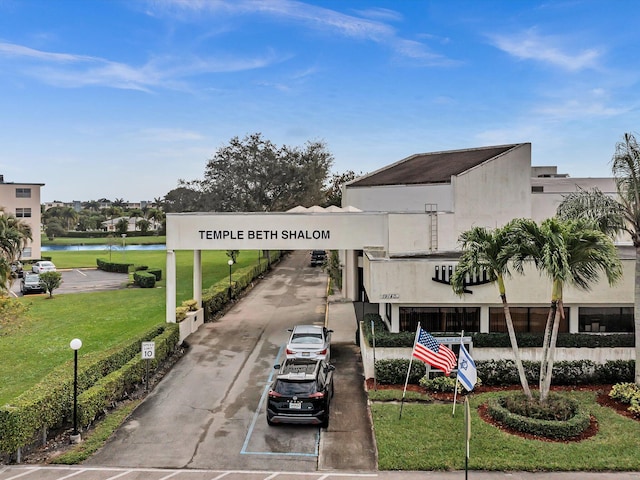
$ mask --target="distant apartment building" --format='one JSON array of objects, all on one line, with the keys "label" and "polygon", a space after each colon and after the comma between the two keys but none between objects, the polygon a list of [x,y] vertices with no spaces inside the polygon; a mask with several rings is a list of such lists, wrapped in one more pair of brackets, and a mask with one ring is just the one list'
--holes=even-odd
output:
[{"label": "distant apartment building", "polygon": [[40,194],[43,183],[27,183],[5,182],[4,175],[0,175],[0,205],[6,213],[10,213],[31,226],[33,240],[27,244],[22,253],[21,259],[27,260],[41,258],[41,240],[40,236],[41,224],[41,211]]},{"label": "distant apartment building", "polygon": [[[68,207],[72,208],[77,212],[81,211],[84,205],[90,202],[87,201],[74,200],[70,202],[63,202],[59,201],[47,202],[43,203],[45,211],[54,207]],[[152,208],[156,208],[157,206],[155,202],[143,200],[139,202],[125,202],[122,207],[125,210],[139,209]],[[109,201],[98,201],[97,204],[97,209],[102,210],[113,206],[113,202]]]}]

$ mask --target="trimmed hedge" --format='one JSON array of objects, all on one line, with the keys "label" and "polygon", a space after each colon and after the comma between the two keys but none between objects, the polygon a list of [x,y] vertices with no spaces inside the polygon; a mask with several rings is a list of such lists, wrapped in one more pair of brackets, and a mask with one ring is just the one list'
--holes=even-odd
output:
[{"label": "trimmed hedge", "polygon": [[[229,281],[227,279],[219,281],[202,292],[202,303],[205,314],[205,321],[212,321],[219,312],[228,304],[229,298]],[[246,288],[251,285],[254,280],[270,269],[270,263],[260,262],[259,264],[248,266],[243,268],[239,268],[232,273],[231,296],[235,297]],[[272,263],[281,257],[282,252],[278,250],[274,251],[270,251],[270,258]]]},{"label": "trimmed hedge", "polygon": [[[635,347],[634,334],[630,333],[609,334],[559,333],[556,347],[595,348],[626,347]],[[378,313],[368,313],[364,315],[363,327],[364,335],[369,345],[374,345],[371,333],[371,320],[374,323],[376,347],[406,347],[411,348],[415,339],[415,332],[405,332],[393,333],[389,332],[387,326]],[[472,333],[468,335],[472,338],[473,346],[479,348],[511,348],[511,344],[507,333]],[[531,333],[516,333],[519,348],[535,347],[543,347],[543,334]],[[452,337],[459,336],[460,332],[452,332],[437,335]]]},{"label": "trimmed hedge", "polygon": [[136,271],[133,275],[134,284],[142,288],[154,288],[156,281],[156,276],[148,271]]},{"label": "trimmed hedge", "polygon": [[[609,361],[604,364],[597,364],[588,360],[579,360],[575,361],[559,361],[554,363],[552,377],[552,384],[557,385],[607,384],[613,384],[625,382],[633,382],[635,370],[635,360],[625,361],[621,360]],[[486,386],[500,386],[519,385],[520,383],[514,360],[491,360],[487,361],[476,361],[478,379]],[[376,380],[382,384],[405,384],[409,360],[405,359],[385,359],[375,361],[375,370]],[[539,382],[539,376],[540,362],[522,361],[526,376],[530,384],[535,384]],[[418,384],[421,378],[417,365],[422,367],[422,377],[426,369],[421,361],[413,361],[409,383]]]},{"label": "trimmed hedge", "polygon": [[[382,384],[393,384],[397,385],[405,383],[409,366],[409,359],[383,359],[375,362],[375,369],[376,381]],[[412,384],[418,384],[421,378],[425,377],[426,371],[425,364],[419,361],[411,361],[411,370],[408,382]]]},{"label": "trimmed hedge", "polygon": [[505,393],[499,397],[491,398],[487,403],[488,408],[487,412],[492,418],[507,427],[521,432],[530,434],[541,437],[555,439],[567,439],[578,436],[588,428],[590,424],[590,413],[580,408],[579,402],[568,397],[552,392],[549,395],[549,400],[556,399],[567,403],[573,412],[573,416],[565,421],[537,419],[525,416],[519,415],[508,410],[505,405],[508,398],[515,395],[522,395],[521,391],[513,393]]},{"label": "trimmed hedge", "polygon": [[82,428],[89,426],[96,418],[100,417],[109,406],[116,400],[124,398],[127,392],[135,389],[139,385],[145,382],[147,362],[149,362],[149,372],[153,371],[175,351],[179,338],[179,330],[175,328],[169,328],[153,339],[155,343],[155,358],[151,360],[143,360],[138,353],[122,367],[101,378],[91,387],[78,396],[78,425]]},{"label": "trimmed hedge", "polygon": [[[69,362],[54,370],[35,386],[18,397],[10,404],[0,407],[0,451],[9,454],[32,443],[40,431],[61,427],[70,423],[72,419],[73,403],[73,369]],[[116,348],[83,356],[82,363],[78,371],[78,390],[80,394],[89,389],[106,376],[120,369],[136,356],[140,356],[141,342],[162,338],[163,331],[167,334],[169,344],[178,345],[179,331],[177,324],[159,324],[146,333]],[[112,401],[119,400],[115,396]]]},{"label": "trimmed hedge", "polygon": [[131,267],[134,264],[126,263],[122,263],[108,262],[98,258],[96,260],[97,264],[97,268],[104,271],[118,273],[128,273],[130,265]]}]

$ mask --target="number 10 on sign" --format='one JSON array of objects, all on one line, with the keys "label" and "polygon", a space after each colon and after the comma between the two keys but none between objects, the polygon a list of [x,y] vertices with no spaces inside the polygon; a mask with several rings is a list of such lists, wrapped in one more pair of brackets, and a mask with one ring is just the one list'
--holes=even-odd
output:
[{"label": "number 10 on sign", "polygon": [[155,358],[155,342],[142,342],[142,349],[141,354],[143,360],[146,360],[146,377],[145,390],[148,391],[149,377],[149,361]]}]

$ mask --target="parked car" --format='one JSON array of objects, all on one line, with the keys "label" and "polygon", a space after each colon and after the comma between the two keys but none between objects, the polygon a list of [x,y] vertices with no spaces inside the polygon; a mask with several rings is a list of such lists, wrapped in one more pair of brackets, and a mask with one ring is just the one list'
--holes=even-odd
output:
[{"label": "parked car", "polygon": [[32,268],[32,272],[37,273],[42,273],[50,271],[56,271],[56,267],[54,263],[50,261],[38,261],[33,264]]},{"label": "parked car", "polygon": [[285,349],[287,359],[291,359],[298,358],[303,359],[326,360],[328,363],[330,356],[330,342],[332,330],[320,325],[298,325],[289,330],[291,333]]},{"label": "parked car", "polygon": [[26,272],[23,276],[20,283],[20,290],[23,295],[30,293],[42,293],[46,291],[40,280],[39,274],[35,273]]},{"label": "parked car", "polygon": [[16,261],[11,263],[10,268],[11,266],[11,275],[15,278],[22,278],[23,274],[23,266],[21,262],[20,261]]},{"label": "parked car", "polygon": [[313,266],[319,266],[323,265],[326,260],[326,251],[324,250],[312,250],[311,254],[311,258],[310,265]]},{"label": "parked car", "polygon": [[327,363],[323,360],[312,360],[286,359],[283,365],[274,365],[279,371],[268,393],[266,416],[268,425],[284,423],[320,425],[327,429],[329,421],[330,403],[334,393],[333,378],[334,366]]}]

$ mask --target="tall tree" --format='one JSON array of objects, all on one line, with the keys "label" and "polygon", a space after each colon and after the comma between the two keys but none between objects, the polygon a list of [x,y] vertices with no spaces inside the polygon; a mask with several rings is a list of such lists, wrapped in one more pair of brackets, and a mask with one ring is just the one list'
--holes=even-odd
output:
[{"label": "tall tree", "polygon": [[565,284],[587,291],[600,279],[601,275],[605,274],[610,286],[622,277],[622,266],[612,239],[601,231],[593,228],[593,222],[578,220],[563,221],[557,218],[544,220],[539,226],[532,220],[521,221],[517,242],[519,252],[516,257],[516,264],[521,261],[533,261],[539,271],[549,277],[552,282],[550,310],[545,327],[539,384],[540,402],[545,402],[549,394],[558,332],[560,324],[564,317],[563,293]]},{"label": "tall tree", "polygon": [[635,383],[640,386],[640,147],[634,135],[627,132],[616,145],[615,152],[612,158],[612,173],[616,183],[618,197],[614,200],[596,189],[589,191],[582,190],[569,195],[563,200],[558,209],[558,215],[562,218],[577,218],[586,219],[596,223],[605,234],[615,235],[621,232],[626,232],[630,237],[636,252],[635,268],[634,309],[635,353]]},{"label": "tall tree", "polygon": [[325,202],[321,205],[325,207],[333,205],[340,207],[342,205],[342,185],[363,175],[362,171],[357,174],[352,170],[347,170],[346,172],[340,173],[333,173],[330,179],[329,179],[325,188]]},{"label": "tall tree", "polygon": [[476,227],[462,233],[459,238],[462,246],[462,255],[451,279],[452,290],[461,296],[465,290],[465,280],[469,277],[483,271],[487,272],[489,280],[496,283],[503,306],[506,324],[512,348],[514,359],[523,391],[528,398],[532,397],[521,359],[514,327],[506,294],[505,278],[511,275],[509,266],[516,251],[517,244],[513,240],[513,226],[518,224],[519,220],[515,220],[505,226],[491,230],[481,227]]},{"label": "tall tree", "polygon": [[71,207],[64,207],[62,211],[62,217],[65,221],[67,230],[69,231],[75,229],[74,226],[78,219],[78,213]]},{"label": "tall tree", "polygon": [[324,142],[307,142],[304,148],[284,146],[278,147],[270,141],[262,138],[261,133],[254,133],[242,139],[235,137],[230,140],[229,144],[220,148],[207,163],[203,180],[187,183],[188,187],[201,193],[201,206],[203,210],[224,212],[239,211],[285,211],[298,205],[309,206],[322,204],[324,197],[323,187],[334,158],[327,150]]},{"label": "tall tree", "polygon": [[202,201],[203,195],[199,190],[199,186],[194,186],[185,182],[180,180],[179,186],[166,194],[162,203],[165,212],[190,212],[203,211]]}]

